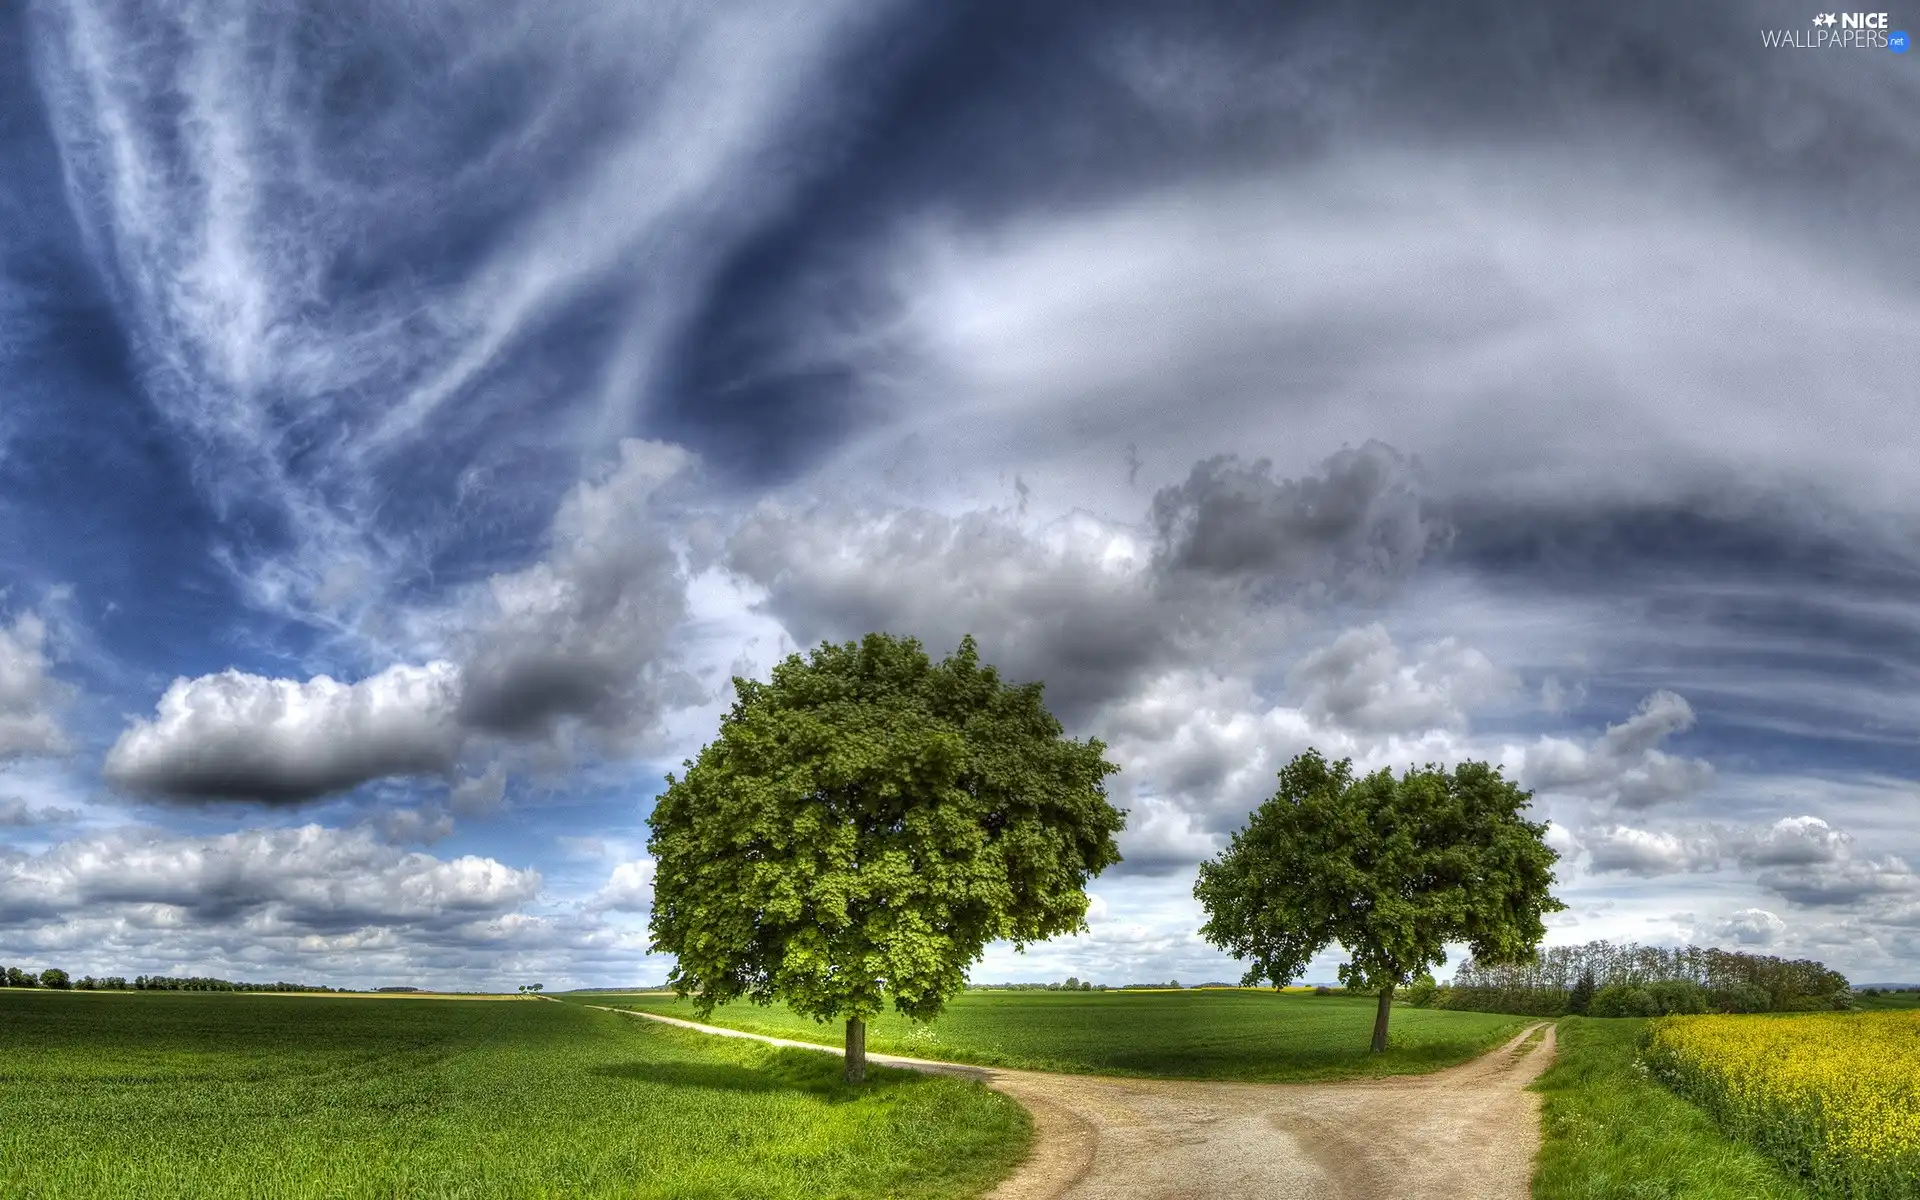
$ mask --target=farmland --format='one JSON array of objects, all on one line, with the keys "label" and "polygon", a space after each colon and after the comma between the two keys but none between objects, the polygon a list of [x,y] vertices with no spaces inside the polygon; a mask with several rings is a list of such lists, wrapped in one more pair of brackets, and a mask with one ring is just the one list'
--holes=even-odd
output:
[{"label": "farmland", "polygon": [[1541,1150],[1533,1183],[1534,1200],[1597,1200],[1601,1198],[1684,1197],[1688,1200],[1804,1200],[1806,1192],[1796,1179],[1752,1148],[1728,1137],[1701,1108],[1677,1096],[1646,1073],[1636,1045],[1648,1022],[1640,1019],[1593,1019],[1569,1017],[1559,1021],[1557,1061],[1532,1086],[1543,1094]]},{"label": "farmland", "polygon": [[830,1057],[696,1035],[579,1007],[548,1003],[171,993],[113,994],[0,991],[0,1194],[41,1198],[330,1196],[943,1197],[973,1195],[1009,1170],[1030,1142],[1029,1120],[1013,1103],[972,1083],[877,1069],[865,1088],[845,1088]]},{"label": "farmland", "polygon": [[[1466,1061],[1509,1037],[1526,1023],[1510,1016],[1395,1006],[1388,1052],[1375,1056],[1366,1052],[1376,1001],[1367,997],[1224,990],[1079,992],[969,991],[957,997],[934,1024],[918,1025],[890,1012],[871,1020],[867,1037],[871,1051],[986,1065],[1050,1071],[1176,1078],[1299,1081],[1424,1072]],[[837,1046],[842,1032],[784,1009],[737,1003],[716,1010],[707,1022],[744,1031]],[[697,1020],[693,1003],[661,993],[571,996],[567,999]]]},{"label": "farmland", "polygon": [[1727,1129],[1809,1180],[1815,1195],[1875,1200],[1909,1200],[1920,1195],[1920,1014],[1909,1011],[1788,1017],[1679,1017],[1654,1024],[1645,1055],[1653,1071],[1681,1094],[1699,1103]]}]

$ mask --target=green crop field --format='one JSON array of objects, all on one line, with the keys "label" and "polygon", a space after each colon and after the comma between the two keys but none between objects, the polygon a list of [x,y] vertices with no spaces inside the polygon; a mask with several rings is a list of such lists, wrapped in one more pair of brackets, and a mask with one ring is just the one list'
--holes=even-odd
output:
[{"label": "green crop field", "polygon": [[[1248,990],[1084,992],[970,991],[958,996],[932,1025],[917,1025],[891,1012],[875,1019],[868,1030],[868,1050],[975,1064],[1080,1073],[1265,1081],[1290,1081],[1424,1072],[1465,1061],[1509,1037],[1528,1022],[1513,1016],[1394,1007],[1388,1053],[1370,1056],[1367,1047],[1376,1004],[1371,998]],[[819,1024],[785,1009],[738,1003],[715,1010],[709,1024],[837,1046],[844,1035],[840,1027]],[[693,1004],[663,993],[567,996],[572,1003],[602,1004],[695,1019]]]},{"label": "green crop field", "polygon": [[1541,1150],[1532,1189],[1535,1200],[1643,1200],[1656,1197],[1695,1200],[1806,1200],[1806,1188],[1757,1151],[1727,1136],[1701,1108],[1673,1094],[1650,1076],[1635,1050],[1646,1022],[1639,1019],[1591,1019],[1569,1016],[1558,1023],[1556,1061],[1532,1086],[1544,1094]]},{"label": "green crop field", "polygon": [[840,1085],[838,1060],[805,1051],[778,1051],[557,1003],[175,993],[106,994],[0,991],[0,1195],[36,1200],[70,1197],[754,1197],[952,1197],[973,1195],[1011,1169],[1031,1141],[1030,1121],[1013,1103],[971,1082],[879,1069],[861,1089]]},{"label": "green crop field", "polygon": [[1873,995],[1856,993],[1853,998],[1853,1003],[1856,1008],[1863,1011],[1910,1011],[1920,1007],[1920,991],[1900,991],[1898,992],[1883,992]]}]

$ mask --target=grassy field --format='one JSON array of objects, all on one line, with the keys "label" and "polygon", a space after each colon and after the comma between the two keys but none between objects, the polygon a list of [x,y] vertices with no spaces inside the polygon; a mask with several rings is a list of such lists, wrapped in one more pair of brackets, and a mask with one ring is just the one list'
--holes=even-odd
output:
[{"label": "grassy field", "polygon": [[1862,1011],[1912,1011],[1920,1008],[1920,992],[1903,991],[1890,993],[1886,992],[1871,996],[1856,993],[1853,998],[1854,1007]]},{"label": "grassy field", "polygon": [[1010,1169],[1031,1141],[1030,1121],[1014,1103],[969,1082],[880,1069],[858,1090],[838,1084],[839,1063],[830,1057],[692,1034],[574,1005],[245,995],[47,993],[0,990],[0,1195],[41,1200],[69,1197],[641,1197],[645,1198],[950,1197],[972,1195]]},{"label": "grassy field", "polygon": [[[938,1022],[922,1027],[889,1012],[869,1024],[868,1050],[985,1065],[1068,1072],[1187,1078],[1291,1081],[1424,1072],[1465,1061],[1510,1036],[1527,1022],[1511,1016],[1395,1007],[1388,1053],[1373,1057],[1367,1049],[1376,1002],[1370,998],[1262,991],[1194,990],[1089,993],[970,991],[958,996]],[[781,1007],[762,1008],[742,1003],[715,1010],[710,1024],[837,1046],[844,1035],[840,1027],[819,1024]],[[570,995],[569,1002],[602,1004],[694,1019],[693,1005],[668,994]]]},{"label": "grassy field", "polygon": [[1725,1136],[1704,1110],[1678,1097],[1652,1078],[1638,1060],[1636,1046],[1645,1021],[1628,1019],[1594,1020],[1572,1017],[1559,1021],[1557,1061],[1532,1085],[1544,1095],[1543,1142],[1532,1191],[1537,1200],[1807,1200],[1807,1189],[1758,1152]]}]

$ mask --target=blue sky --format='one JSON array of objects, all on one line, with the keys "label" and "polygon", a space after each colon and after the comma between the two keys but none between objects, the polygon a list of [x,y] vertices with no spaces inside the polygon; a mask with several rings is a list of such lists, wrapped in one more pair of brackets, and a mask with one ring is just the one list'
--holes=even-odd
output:
[{"label": "blue sky", "polygon": [[65,1],[0,12],[0,961],[114,972],[480,987],[657,982],[668,964],[646,954],[646,813],[665,773],[709,737],[735,674],[758,676],[795,648],[884,628],[948,650],[968,631],[1009,676],[1041,679],[1070,729],[1110,743],[1127,861],[1095,882],[1089,932],[1017,954],[995,946],[975,978],[1229,979],[1236,968],[1197,940],[1192,871],[1270,790],[1279,764],[1311,745],[1371,766],[1491,758],[1528,785],[1563,857],[1554,940],[1696,941],[1822,958],[1858,979],[1920,978],[1920,705],[1920,422],[1915,419],[1920,78],[1910,57],[1762,48],[1762,28],[1801,28],[1810,14],[1783,4],[1396,5],[743,3],[728,6]]}]

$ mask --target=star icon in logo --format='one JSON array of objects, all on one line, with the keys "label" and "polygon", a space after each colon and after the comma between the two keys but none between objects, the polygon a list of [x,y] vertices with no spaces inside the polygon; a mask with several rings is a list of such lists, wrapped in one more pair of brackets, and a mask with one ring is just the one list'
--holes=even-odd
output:
[{"label": "star icon in logo", "polygon": [[1812,24],[1819,26],[1831,26],[1837,23],[1836,15],[1832,13],[1822,13],[1815,16],[1812,20]]}]

